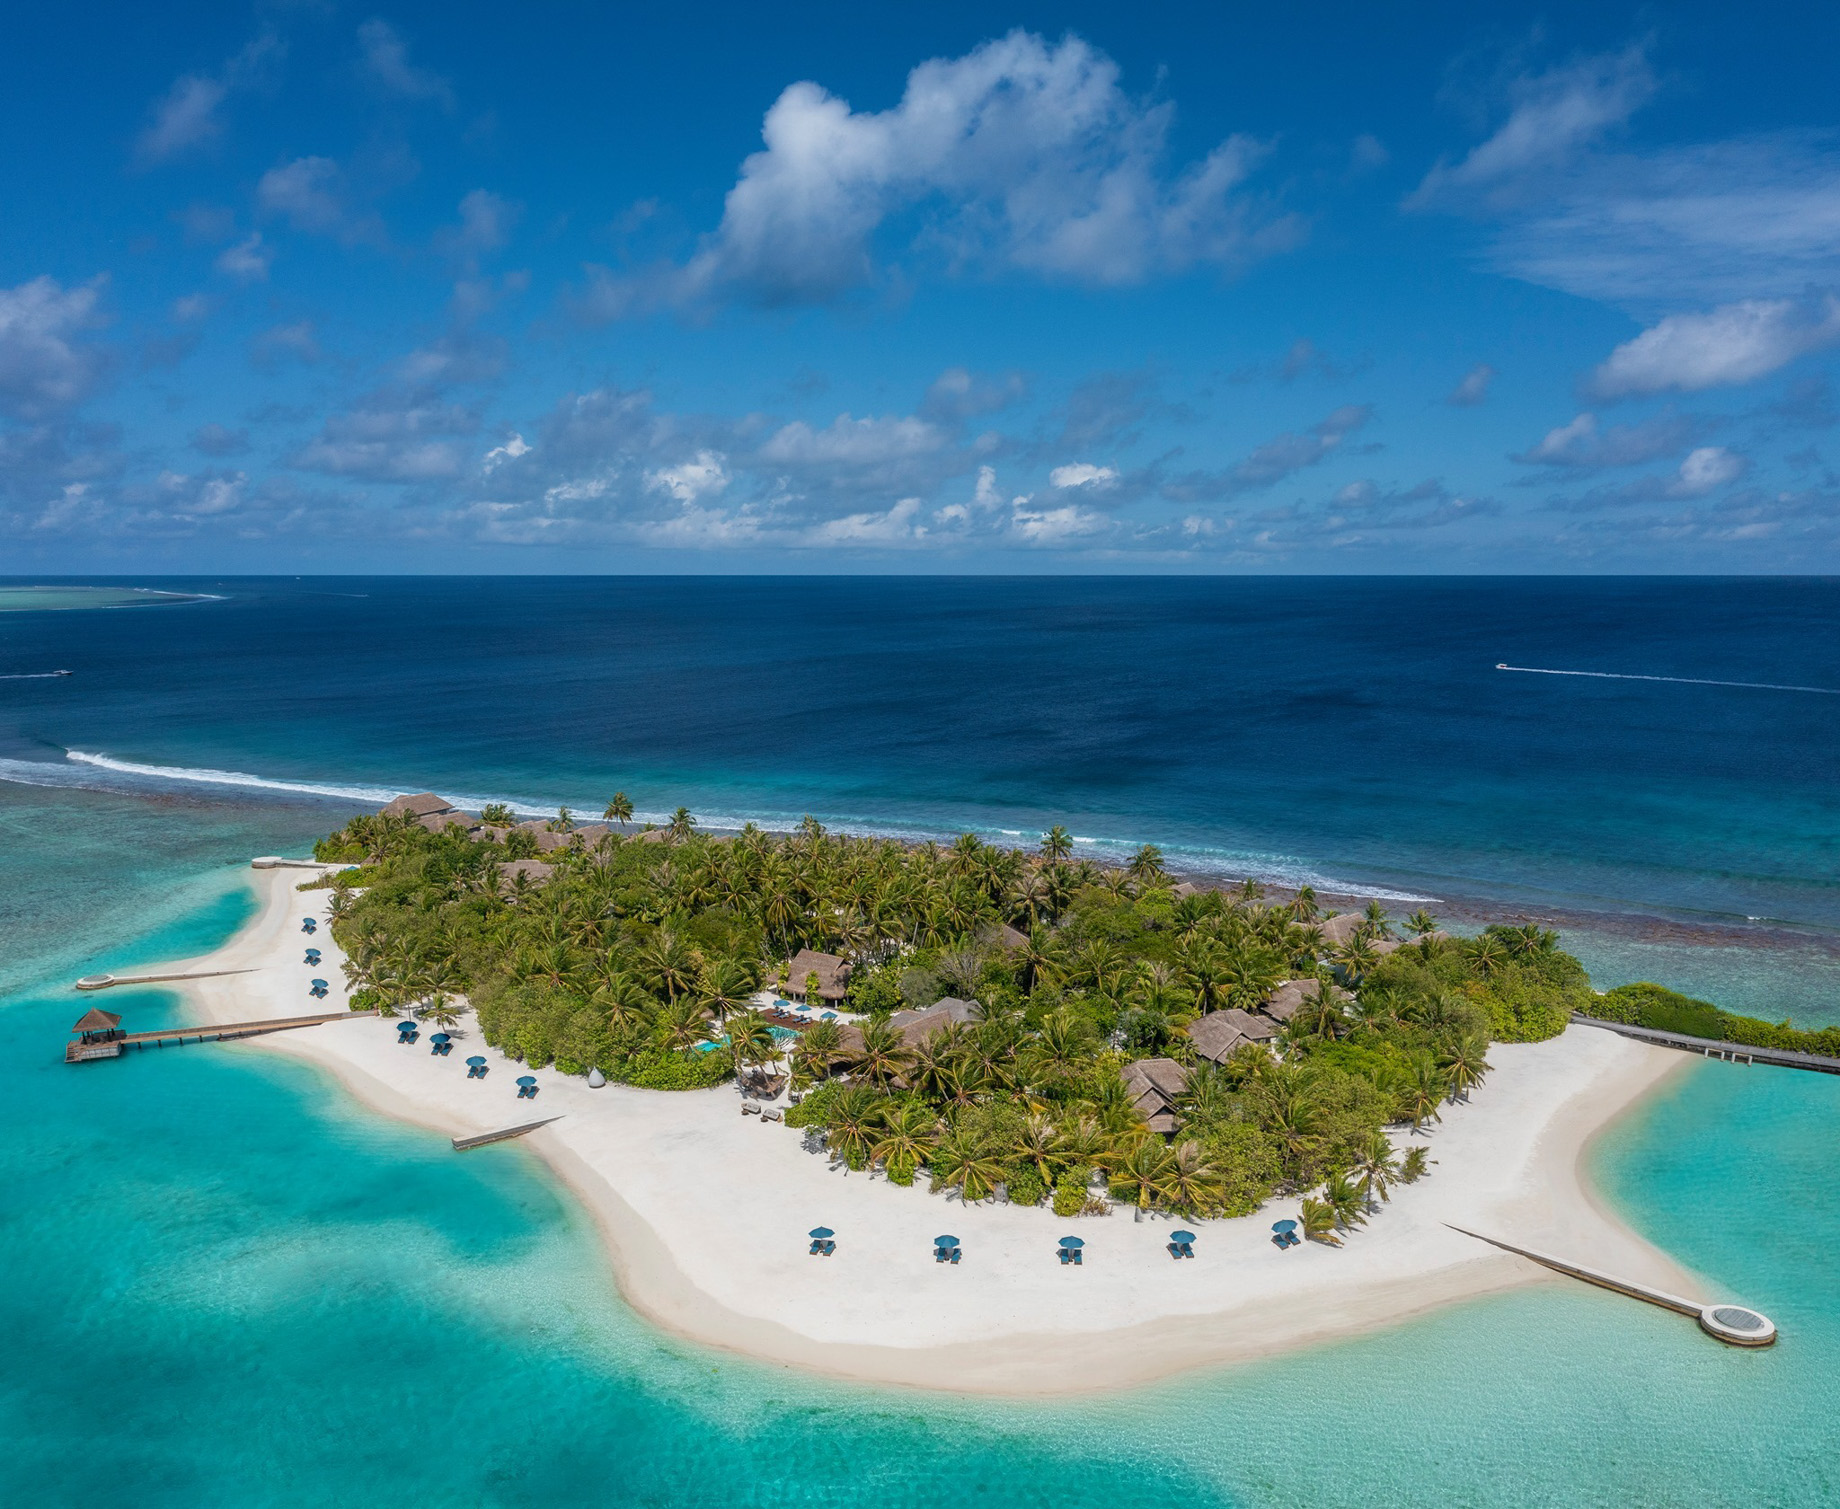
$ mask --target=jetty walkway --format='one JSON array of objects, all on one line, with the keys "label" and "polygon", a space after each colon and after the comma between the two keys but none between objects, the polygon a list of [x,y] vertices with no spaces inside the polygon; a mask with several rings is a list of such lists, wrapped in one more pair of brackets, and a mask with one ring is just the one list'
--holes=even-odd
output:
[{"label": "jetty walkway", "polygon": [[[331,1022],[379,1015],[376,1010],[349,1010],[306,1016],[226,1024],[185,1026],[124,1034],[118,1029],[119,1018],[99,1011],[84,1019],[74,1030],[84,1033],[81,1038],[66,1045],[65,1062],[76,1063],[118,1057],[128,1048],[179,1046],[189,1043],[224,1041],[320,1025]],[[113,1021],[94,1022],[96,1016]]]},{"label": "jetty walkway", "polygon": [[1767,1317],[1747,1307],[1730,1304],[1705,1304],[1630,1281],[1542,1252],[1513,1244],[1446,1222],[1449,1229],[1530,1260],[1562,1274],[1696,1319],[1705,1332],[1721,1342],[1734,1346],[1767,1347],[1777,1340],[1776,1326]]},{"label": "jetty walkway", "polygon": [[1574,1013],[1571,1019],[1576,1023],[1600,1028],[1632,1038],[1727,1061],[1788,1067],[1840,1075],[1840,1058],[1703,1038],[1625,1024]]},{"label": "jetty walkway", "polygon": [[105,973],[82,977],[74,983],[73,988],[80,991],[94,991],[118,987],[219,977],[254,972],[253,968],[126,976],[121,976]]}]

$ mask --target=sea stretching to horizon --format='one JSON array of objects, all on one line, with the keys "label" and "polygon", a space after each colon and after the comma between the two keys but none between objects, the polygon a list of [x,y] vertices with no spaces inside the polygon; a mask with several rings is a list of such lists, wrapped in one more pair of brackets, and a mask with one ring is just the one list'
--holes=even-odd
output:
[{"label": "sea stretching to horizon", "polygon": [[[1369,1054],[1444,1074],[1494,992],[1472,975],[1481,938],[1576,958],[1595,993],[1725,1032],[1728,1018],[1819,1033],[1840,1018],[1819,863],[1830,816],[1804,708],[1724,722],[1715,703],[1694,701],[1711,732],[1653,755],[1653,726],[1689,711],[1655,699],[1772,695],[1604,684],[1504,787],[1412,773],[1463,741],[1466,699],[1494,663],[1577,663],[1503,648],[1459,663],[1441,648],[1400,652],[1404,621],[1363,588],[1336,590],[1352,646],[1330,680],[1380,689],[1394,710],[1295,700],[1336,654],[1292,620],[1228,654],[1199,637],[1183,686],[1215,687],[1196,707],[1152,700],[1163,741],[1095,750],[1079,718],[1000,740],[928,686],[990,677],[950,646],[891,664],[840,642],[874,625],[846,585],[803,627],[762,613],[759,588],[621,590],[607,597],[592,689],[545,613],[580,619],[590,599],[568,583],[472,589],[364,583],[335,649],[321,627],[327,596],[201,582],[226,596],[170,614],[17,614],[19,668],[68,666],[72,677],[13,684],[1,785],[9,948],[0,965],[14,1060],[5,1309],[35,1391],[5,1438],[20,1478],[63,1482],[67,1501],[236,1502],[251,1477],[287,1471],[303,1502],[349,1502],[386,1465],[433,1501],[591,1497],[615,1460],[635,1497],[853,1504],[923,1502],[975,1480],[1018,1502],[1370,1503],[1405,1476],[1451,1501],[1821,1502],[1840,1336],[1821,1299],[1838,1231],[1819,1150],[1840,1130],[1829,1077],[1706,1061],[1570,1025],[1539,1041],[1489,1042],[1481,1080],[1417,1129],[1365,1101],[1386,1143],[1349,1221],[1333,1215],[1328,1165],[1260,1163],[1271,1087],[1225,1086],[1228,1119],[1208,1135],[1188,1123],[1186,1082],[1164,1103],[1160,1066],[1135,1075],[1146,1107],[1214,1149],[1219,1203],[1172,1203],[1113,1179],[1095,1150],[1073,1215],[1080,1164],[1051,1155],[1038,1204],[888,1178],[888,1153],[852,1168],[852,1088],[946,1113],[961,1092],[912,1093],[919,1064],[887,1056],[888,1093],[842,1056],[806,1079],[796,1051],[829,1009],[859,1058],[878,1020],[947,1006],[929,1043],[983,1033],[1008,969],[1028,1048],[1047,1021],[993,924],[1052,939],[1049,987],[1086,1016],[1081,1071],[1161,1059],[1225,1078],[1186,1030],[1211,1016],[1343,1091],[1343,1148],[1363,1131],[1362,1092]],[[706,1089],[649,1089],[647,1050],[588,1062],[546,990],[407,987],[393,1017],[342,1010],[409,959],[361,957],[366,916],[393,926],[421,907],[407,873],[446,845],[486,862],[459,866],[425,899],[534,925],[588,879],[598,828],[644,875],[739,849],[750,813],[787,865],[824,829],[836,852],[1082,877],[1042,914],[970,918],[973,961],[942,939],[688,937],[698,987],[725,959],[760,970],[743,1004],[666,1054],[715,1080]],[[1182,983],[1178,914],[1218,946],[1267,936],[1314,876],[1319,928],[1335,920],[1369,951],[1329,942],[1214,1011],[1150,998]],[[1758,1306],[1784,1340],[1766,1353],[1721,1347],[1688,1320],[1562,1279],[1448,1226],[1587,1261],[1664,1291]],[[120,1014],[126,1031],[341,1011],[324,1027],[65,1067],[56,1046],[88,1008]],[[417,826],[399,855],[325,850],[332,885],[303,869],[250,870],[254,855],[305,857],[406,788],[396,771],[464,809],[492,841]],[[799,693],[870,708],[893,676],[942,712],[896,762],[888,722],[843,714],[772,728],[802,770],[763,768],[759,720]],[[806,668],[759,692],[713,680],[700,651],[659,647],[673,621],[693,640],[709,613],[757,623],[775,658]],[[1220,615],[1218,600],[1152,584],[1080,588],[1137,636]],[[1442,990],[1469,1003],[1440,1029],[1403,997],[1398,1025],[1368,1023],[1364,977],[1450,970]],[[1041,687],[1112,676],[1062,629],[1032,631],[1017,647]],[[1631,623],[1698,615],[1716,633],[1719,594],[1684,607],[1667,590],[1600,588]],[[592,741],[700,738],[703,765],[682,779]],[[1294,1052],[1266,1002],[1328,1000],[1346,1014]],[[609,934],[663,1027],[671,994],[642,974],[643,904]],[[252,973],[75,996],[78,976],[251,968]],[[1821,683],[1761,637],[1725,644],[1759,679]],[[884,593],[881,613],[970,611],[960,584]],[[488,645],[522,619],[563,649],[522,656],[514,677]],[[235,1407],[247,1437],[209,1448],[170,1426]],[[852,965],[841,996],[793,977],[801,948]],[[1031,1085],[1058,1128],[1122,1109]],[[160,771],[365,789],[367,797],[174,780]],[[1708,1463],[1690,1422],[1715,1411],[1739,1433],[1730,1456]],[[448,1140],[558,1117],[527,1137],[457,1154]],[[1771,789],[1738,805],[1726,766],[1771,772]],[[1607,791],[1581,856],[1567,810]],[[1304,1238],[1305,1198],[1330,1206],[1333,1242]],[[506,936],[505,959],[536,964],[546,940]],[[1516,613],[1554,623],[1573,583]],[[526,799],[494,826],[480,821],[494,791]],[[64,1422],[100,1410],[117,1428],[98,1439]],[[1072,852],[1051,861],[1042,836],[1060,825]],[[1294,1219],[1300,1241],[1276,1245],[1272,1225]]]}]

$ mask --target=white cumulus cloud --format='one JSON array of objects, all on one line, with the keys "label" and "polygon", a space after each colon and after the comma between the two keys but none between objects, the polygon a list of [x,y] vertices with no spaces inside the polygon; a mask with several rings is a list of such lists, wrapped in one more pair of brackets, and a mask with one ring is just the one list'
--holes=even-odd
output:
[{"label": "white cumulus cloud", "polygon": [[729,290],[768,304],[824,302],[874,277],[872,238],[892,217],[920,208],[933,218],[922,239],[955,264],[989,260],[1090,284],[1126,284],[1200,264],[1232,266],[1294,242],[1296,222],[1258,218],[1235,194],[1265,153],[1260,143],[1235,135],[1173,176],[1164,162],[1173,109],[1126,94],[1115,62],[1075,36],[1054,44],[1020,29],[957,58],[926,61],[911,72],[902,101],[886,112],[859,112],[812,81],[791,84],[765,115],[764,149],[746,159],[717,229],[674,281],[677,297]]},{"label": "white cumulus cloud", "polygon": [[0,410],[30,417],[75,403],[87,392],[95,372],[95,359],[76,340],[81,331],[95,322],[100,285],[97,281],[67,289],[49,276],[41,276],[9,289],[0,289]]},{"label": "white cumulus cloud", "polygon": [[1119,474],[1114,468],[1084,463],[1075,463],[1054,468],[1050,473],[1050,482],[1056,489],[1090,488],[1096,491],[1108,489],[1116,484]]},{"label": "white cumulus cloud", "polygon": [[1748,299],[1700,312],[1671,315],[1614,350],[1592,375],[1591,388],[1605,398],[1635,397],[1670,391],[1692,392],[1752,382],[1813,351],[1840,343],[1840,299],[1829,293],[1814,301]]},{"label": "white cumulus cloud", "polygon": [[724,465],[724,458],[713,451],[703,450],[687,462],[650,471],[645,474],[645,484],[649,491],[665,494],[684,504],[694,504],[706,497],[719,495],[728,487],[731,479]]}]

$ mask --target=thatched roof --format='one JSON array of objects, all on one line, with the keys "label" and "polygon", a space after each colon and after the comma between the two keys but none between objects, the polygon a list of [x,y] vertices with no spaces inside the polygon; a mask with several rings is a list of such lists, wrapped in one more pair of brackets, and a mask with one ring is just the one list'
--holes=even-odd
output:
[{"label": "thatched roof", "polygon": [[122,1020],[120,1015],[92,1007],[72,1028],[73,1032],[90,1032],[112,1030],[118,1028]]},{"label": "thatched roof", "polygon": [[1132,1062],[1125,1066],[1122,1075],[1135,1107],[1152,1131],[1166,1134],[1176,1130],[1175,1101],[1186,1087],[1187,1070],[1176,1061],[1160,1057]]},{"label": "thatched roof", "polygon": [[1339,987],[1312,979],[1286,981],[1268,995],[1258,1008],[1261,1014],[1281,1023],[1289,1022],[1306,1000],[1315,996],[1319,987],[1324,990],[1333,998],[1339,999],[1345,1003],[1352,998]]},{"label": "thatched roof", "polygon": [[652,828],[640,832],[632,836],[634,842],[662,844],[668,844],[673,841],[670,830],[666,828]]},{"label": "thatched roof", "polygon": [[473,819],[461,812],[451,809],[445,811],[420,815],[416,820],[419,826],[432,833],[439,834],[450,828],[456,828],[469,832],[476,826]]},{"label": "thatched roof", "polygon": [[590,824],[575,829],[572,836],[584,849],[594,850],[613,836],[613,830],[603,824]]},{"label": "thatched roof", "polygon": [[977,1002],[947,997],[922,1010],[907,1010],[894,1013],[890,1018],[890,1024],[900,1031],[904,1042],[915,1044],[928,1040],[949,1022],[968,1023],[977,1020]]},{"label": "thatched roof", "polygon": [[1248,1043],[1265,1041],[1276,1035],[1276,1029],[1272,1024],[1237,1009],[1230,1009],[1207,1014],[1188,1026],[1186,1030],[1199,1055],[1216,1063],[1224,1063],[1242,1046]]},{"label": "thatched roof", "polygon": [[405,814],[417,818],[453,810],[453,803],[432,793],[398,796],[380,810],[382,814],[392,816]]},{"label": "thatched roof", "polygon": [[842,999],[853,967],[840,957],[803,948],[787,965],[787,993],[796,998],[805,996],[808,977],[815,972],[819,978],[819,994],[822,999],[833,1001]]},{"label": "thatched roof", "polygon": [[1365,920],[1363,914],[1351,912],[1336,915],[1317,921],[1317,926],[1324,944],[1328,946],[1341,946],[1347,944],[1356,930]]},{"label": "thatched roof", "polygon": [[1000,922],[987,927],[979,933],[979,941],[990,947],[1006,952],[1017,950],[1026,946],[1028,942],[1027,936],[1014,927]]},{"label": "thatched roof", "polygon": [[498,870],[503,881],[510,883],[515,876],[522,875],[532,884],[540,885],[548,881],[555,873],[556,866],[536,859],[520,859],[520,860],[499,863]]},{"label": "thatched roof", "polygon": [[1204,888],[1187,881],[1182,881],[1171,887],[1172,894],[1178,899],[1200,895],[1204,893]]}]

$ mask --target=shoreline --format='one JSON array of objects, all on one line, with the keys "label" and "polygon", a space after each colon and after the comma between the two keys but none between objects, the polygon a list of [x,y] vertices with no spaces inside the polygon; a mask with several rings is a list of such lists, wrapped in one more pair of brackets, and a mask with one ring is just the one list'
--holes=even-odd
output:
[{"label": "shoreline", "polygon": [[[1107,1391],[1358,1335],[1479,1295],[1562,1278],[1443,1227],[1448,1219],[1666,1288],[1723,1298],[1625,1226],[1590,1183],[1584,1162],[1600,1134],[1693,1062],[1667,1050],[1580,1026],[1544,1044],[1491,1045],[1494,1071],[1470,1105],[1451,1106],[1426,1140],[1437,1163],[1426,1180],[1404,1187],[1338,1250],[1311,1243],[1283,1253],[1269,1243],[1270,1221],[1296,1215],[1297,1197],[1277,1199],[1245,1219],[1197,1222],[1196,1261],[1173,1263],[1162,1245],[1169,1218],[1057,1218],[1043,1208],[973,1205],[834,1169],[793,1130],[741,1114],[733,1087],[676,1094],[587,1084],[549,1069],[530,1071],[486,1046],[467,1022],[450,1058],[396,1043],[393,1021],[366,1018],[233,1044],[229,1051],[277,1051],[318,1064],[367,1108],[456,1137],[559,1113],[564,1119],[519,1139],[586,1208],[626,1302],[655,1325],[696,1343],[854,1381],[966,1393],[1042,1395]],[[325,954],[316,972],[301,964],[300,916],[325,916],[326,891],[295,892],[299,871],[252,873],[258,911],[221,949],[184,963],[189,968],[253,968],[257,973],[176,983],[172,987],[211,1023],[300,1014],[309,973],[334,981],[328,1008],[344,1004],[339,950],[324,930],[312,940]],[[960,1234],[966,1257],[959,1267],[934,1265],[930,1238],[943,1228]],[[1054,1258],[1055,1241],[1069,1230],[1087,1239],[1085,1265],[1064,1270]],[[835,1257],[809,1258],[805,1230],[822,1222],[839,1233]],[[518,1072],[535,1072],[541,1099],[528,1108],[512,1094]],[[493,1066],[485,1082],[465,1079],[464,1057],[483,1052]],[[1402,1149],[1421,1139],[1393,1133]]]}]

